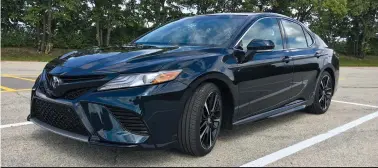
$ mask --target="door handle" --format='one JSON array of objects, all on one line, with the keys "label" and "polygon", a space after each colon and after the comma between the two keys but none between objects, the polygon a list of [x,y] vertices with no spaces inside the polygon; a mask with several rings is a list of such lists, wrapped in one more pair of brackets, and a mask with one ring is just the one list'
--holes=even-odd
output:
[{"label": "door handle", "polygon": [[318,59],[321,55],[322,57],[324,54],[323,55],[321,51],[316,51],[315,55]]},{"label": "door handle", "polygon": [[284,56],[282,60],[282,61],[287,63],[291,61],[293,59],[289,56]]}]

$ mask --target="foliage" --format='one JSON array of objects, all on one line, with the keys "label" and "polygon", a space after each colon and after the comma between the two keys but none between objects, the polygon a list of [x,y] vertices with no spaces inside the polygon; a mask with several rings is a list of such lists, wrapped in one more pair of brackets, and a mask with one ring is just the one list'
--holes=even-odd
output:
[{"label": "foliage", "polygon": [[349,10],[348,16],[351,18],[350,24],[351,26],[350,32],[348,34],[348,48],[353,49],[353,50],[348,52],[352,52],[358,57],[363,58],[374,46],[369,44],[372,38],[378,38],[378,22],[377,24],[378,16],[378,1],[374,0],[368,0],[370,1],[362,0],[350,0],[348,4]]},{"label": "foliage", "polygon": [[92,46],[103,46],[124,44],[152,29],[183,17],[200,14],[227,12],[271,12],[280,13],[294,18],[310,26],[312,30],[324,39],[329,46],[335,48],[338,52],[363,58],[367,54],[378,55],[377,47],[378,31],[378,0],[373,0],[1,0],[1,31],[2,47],[34,47],[38,51],[46,54],[53,52],[52,48],[82,48]]},{"label": "foliage", "polygon": [[340,56],[340,66],[357,67],[378,67],[378,56],[367,56],[363,59],[350,56]]},{"label": "foliage", "polygon": [[346,17],[347,11],[347,6],[346,8],[347,1],[345,0],[327,0],[325,1],[319,1],[316,3],[316,8],[314,14],[315,18],[312,23],[310,27],[314,31],[320,36],[321,36],[326,43],[331,47],[335,47],[334,46],[336,42],[336,38],[340,37],[340,28],[343,27],[344,19]]},{"label": "foliage", "polygon": [[52,49],[50,54],[45,54],[41,52],[37,52],[34,48],[29,48],[23,47],[25,48],[6,47],[8,48],[2,48],[1,51],[1,60],[4,61],[44,61],[42,62],[50,61],[55,58],[64,54],[65,53],[72,51],[72,49]]}]

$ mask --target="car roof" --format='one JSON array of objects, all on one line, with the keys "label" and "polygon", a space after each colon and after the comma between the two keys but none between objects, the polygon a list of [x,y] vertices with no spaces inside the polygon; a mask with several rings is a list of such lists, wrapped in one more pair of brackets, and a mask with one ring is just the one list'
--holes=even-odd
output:
[{"label": "car roof", "polygon": [[240,15],[255,16],[275,16],[288,18],[290,18],[286,16],[281,14],[268,12],[264,12],[262,13],[221,13],[207,14],[204,15]]},{"label": "car roof", "polygon": [[291,21],[295,22],[304,26],[303,23],[302,23],[295,19],[281,14],[269,12],[256,13],[250,12],[252,13],[216,13],[212,14],[196,15],[199,16],[247,16],[252,19],[253,18],[271,17],[277,17],[284,18]]}]

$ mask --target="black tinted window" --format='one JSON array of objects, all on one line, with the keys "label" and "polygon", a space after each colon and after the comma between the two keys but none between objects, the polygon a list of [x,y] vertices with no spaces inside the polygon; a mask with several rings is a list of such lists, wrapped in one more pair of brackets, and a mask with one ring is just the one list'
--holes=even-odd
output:
[{"label": "black tinted window", "polygon": [[305,30],[305,34],[308,46],[311,46],[313,43],[313,39],[310,34],[306,31]]},{"label": "black tinted window", "polygon": [[275,46],[274,50],[284,49],[282,44],[283,44],[280,30],[277,19],[271,18],[266,18],[261,20],[260,20],[253,24],[253,25],[244,36],[239,44],[245,51],[247,50],[247,46],[251,41],[255,39],[270,40],[274,42]]},{"label": "black tinted window", "polygon": [[315,33],[315,37],[319,43],[319,45],[322,47],[320,48],[327,47],[328,47],[326,43],[317,35]]},{"label": "black tinted window", "polygon": [[283,26],[285,30],[287,36],[289,48],[307,48],[307,44],[305,36],[301,26],[298,24],[286,20],[282,20]]}]

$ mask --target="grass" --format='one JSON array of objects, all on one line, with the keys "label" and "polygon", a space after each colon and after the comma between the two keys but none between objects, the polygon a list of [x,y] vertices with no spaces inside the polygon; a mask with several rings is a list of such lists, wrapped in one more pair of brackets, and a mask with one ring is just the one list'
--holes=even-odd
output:
[{"label": "grass", "polygon": [[[51,53],[47,55],[42,53],[38,53],[35,48],[1,48],[1,60],[4,61],[49,61],[68,52],[74,50],[72,49],[53,49]],[[378,56],[368,56],[364,59],[354,58],[356,57],[344,56],[340,56],[340,66],[366,66],[364,67],[371,66],[378,67]]]},{"label": "grass", "polygon": [[46,62],[51,60],[73,50],[74,49],[53,49],[51,53],[50,54],[46,54],[37,52],[35,48],[1,48],[1,61],[31,61]]},{"label": "grass", "polygon": [[378,56],[367,56],[363,59],[361,59],[349,56],[340,56],[340,66],[352,67],[378,67]]}]

